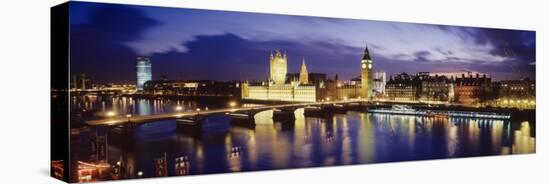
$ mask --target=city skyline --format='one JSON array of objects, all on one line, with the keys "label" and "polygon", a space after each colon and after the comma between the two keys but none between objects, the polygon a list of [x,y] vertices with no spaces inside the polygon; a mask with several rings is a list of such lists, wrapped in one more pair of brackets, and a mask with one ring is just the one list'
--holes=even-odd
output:
[{"label": "city skyline", "polygon": [[52,8],[51,19],[51,142],[51,176],[67,182],[85,182],[252,171],[350,165],[449,158],[536,153],[536,124],[535,31],[529,31],[300,16],[80,2],[71,1]]},{"label": "city skyline", "polygon": [[[237,12],[213,11],[179,8],[166,8],[142,6],[127,6],[111,4],[75,3],[71,9],[71,48],[72,74],[85,73],[99,83],[118,82],[133,83],[135,79],[135,58],[144,55],[149,56],[153,66],[153,79],[158,79],[162,74],[174,79],[249,80],[263,80],[267,78],[266,71],[270,51],[279,49],[287,52],[289,59],[289,71],[299,71],[302,58],[307,59],[309,72],[325,73],[331,76],[338,74],[343,80],[359,76],[360,72],[356,67],[361,59],[363,48],[367,42],[371,50],[373,59],[377,64],[376,70],[384,70],[390,75],[401,73],[474,71],[488,73],[496,80],[516,79],[526,77],[535,78],[535,33],[531,31],[512,30],[406,23],[266,14],[257,14]],[[113,14],[118,16],[107,16]],[[204,21],[193,21],[199,19]]]}]

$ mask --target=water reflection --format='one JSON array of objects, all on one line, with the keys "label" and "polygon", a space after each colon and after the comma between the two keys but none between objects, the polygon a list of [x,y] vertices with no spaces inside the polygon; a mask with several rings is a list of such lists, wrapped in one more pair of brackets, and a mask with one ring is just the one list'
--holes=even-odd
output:
[{"label": "water reflection", "polygon": [[[534,153],[536,148],[535,143],[535,137],[531,137],[531,128],[529,122],[523,122],[521,123],[521,127],[519,130],[515,130],[514,133],[514,143],[511,147],[511,153],[514,154]],[[504,150],[508,150],[509,151],[504,151],[505,153],[510,154],[510,147],[502,149]]]},{"label": "water reflection", "polygon": [[[483,119],[436,117],[424,117],[353,112],[338,114],[320,118],[303,116],[303,109],[299,109],[295,112],[296,120],[288,122],[272,121],[273,111],[269,110],[257,113],[254,118],[256,123],[255,128],[231,126],[229,117],[222,115],[207,117],[204,121],[201,133],[179,132],[174,120],[166,120],[139,126],[133,136],[119,136],[109,132],[108,162],[114,165],[120,160],[125,171],[125,177],[138,177],[137,173],[142,172],[142,177],[153,177],[156,169],[154,160],[166,154],[167,175],[182,175],[292,168],[386,162],[412,160],[508,154],[535,153],[534,123]],[[186,110],[198,107],[215,106],[215,104],[204,104],[188,101],[137,100],[118,98],[111,100],[106,100],[79,104],[89,108],[97,108],[103,111],[115,110],[121,113],[130,112],[138,114],[151,114],[174,111],[174,106],[182,105]],[[79,102],[74,102],[77,107]]]}]

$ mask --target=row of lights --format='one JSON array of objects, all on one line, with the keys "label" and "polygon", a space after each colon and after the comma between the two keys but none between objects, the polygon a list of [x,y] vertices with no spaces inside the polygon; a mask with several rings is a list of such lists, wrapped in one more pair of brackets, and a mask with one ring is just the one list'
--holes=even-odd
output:
[{"label": "row of lights", "polygon": [[[109,111],[105,113],[105,116],[109,117],[113,117],[117,116],[117,113],[114,111]],[[233,108],[237,106],[238,105],[237,102],[233,101],[232,101],[228,103],[229,107]],[[183,107],[180,105],[179,105],[175,107],[175,111],[177,111],[178,112],[183,110]],[[127,114],[126,116],[128,119],[132,117],[132,114]],[[197,108],[196,111],[199,112],[202,110],[199,108]],[[206,110],[208,110],[207,106],[205,109]]]}]

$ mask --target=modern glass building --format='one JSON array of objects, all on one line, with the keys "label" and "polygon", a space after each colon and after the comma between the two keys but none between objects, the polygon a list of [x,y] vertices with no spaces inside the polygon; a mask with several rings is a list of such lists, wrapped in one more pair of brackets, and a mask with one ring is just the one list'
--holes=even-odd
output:
[{"label": "modern glass building", "polygon": [[138,91],[142,91],[144,86],[145,82],[152,80],[152,67],[150,59],[147,57],[137,57],[137,63],[136,67],[137,75],[137,82],[136,87]]}]

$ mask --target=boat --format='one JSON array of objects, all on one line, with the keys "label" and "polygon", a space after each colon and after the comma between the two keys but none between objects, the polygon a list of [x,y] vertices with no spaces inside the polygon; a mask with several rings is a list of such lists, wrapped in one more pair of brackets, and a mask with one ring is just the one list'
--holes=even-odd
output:
[{"label": "boat", "polygon": [[203,119],[203,117],[199,116],[195,116],[197,117],[190,117],[180,118],[176,119],[177,126],[181,128],[200,128],[202,127],[201,122]]},{"label": "boat", "polygon": [[392,108],[373,109],[368,109],[368,112],[373,113],[382,113],[391,114],[410,115],[425,115],[425,112],[423,111],[418,111],[414,109],[407,105],[393,105]]},{"label": "boat", "polygon": [[436,118],[449,118],[450,116],[446,113],[442,112],[438,112],[428,111],[426,114],[426,116]]}]

